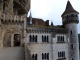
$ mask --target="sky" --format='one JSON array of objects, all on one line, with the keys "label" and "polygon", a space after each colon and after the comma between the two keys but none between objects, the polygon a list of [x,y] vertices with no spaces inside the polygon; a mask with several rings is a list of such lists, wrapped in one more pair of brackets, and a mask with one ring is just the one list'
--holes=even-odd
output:
[{"label": "sky", "polygon": [[[49,20],[51,24],[51,20],[55,26],[58,25],[62,25],[62,20],[61,16],[64,11],[66,7],[66,5],[68,0],[35,0],[31,0],[31,9],[32,17],[35,18],[39,18],[45,20],[43,21]],[[74,9],[78,11],[80,13],[80,0],[69,0],[70,1]],[[80,33],[80,22],[78,25],[78,33]],[[79,22],[80,20],[80,15],[79,16]],[[29,16],[29,13],[28,14]]]}]

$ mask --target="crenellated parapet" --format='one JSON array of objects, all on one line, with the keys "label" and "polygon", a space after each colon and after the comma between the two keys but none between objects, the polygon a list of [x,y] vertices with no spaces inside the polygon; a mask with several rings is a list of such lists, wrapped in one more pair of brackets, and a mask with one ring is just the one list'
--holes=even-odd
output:
[{"label": "crenellated parapet", "polygon": [[26,19],[22,14],[22,16],[16,15],[10,15],[8,19],[5,14],[2,14],[0,18],[1,20],[1,24],[15,24],[13,25],[18,24],[22,25],[22,22],[23,24]]}]

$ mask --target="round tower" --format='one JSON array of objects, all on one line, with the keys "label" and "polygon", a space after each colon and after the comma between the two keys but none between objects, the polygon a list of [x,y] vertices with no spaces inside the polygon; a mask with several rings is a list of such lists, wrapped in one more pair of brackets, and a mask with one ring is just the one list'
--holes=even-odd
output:
[{"label": "round tower", "polygon": [[63,25],[67,30],[68,28],[68,35],[70,36],[69,49],[69,60],[79,60],[79,47],[78,36],[77,25],[79,22],[78,14],[79,14],[72,6],[70,2],[71,1],[68,1],[66,7],[65,11],[64,12],[61,17],[62,17],[62,21]]}]

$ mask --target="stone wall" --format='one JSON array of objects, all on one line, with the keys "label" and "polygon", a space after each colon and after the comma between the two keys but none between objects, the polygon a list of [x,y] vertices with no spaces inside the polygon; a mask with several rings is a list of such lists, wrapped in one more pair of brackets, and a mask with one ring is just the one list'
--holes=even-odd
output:
[{"label": "stone wall", "polygon": [[[72,59],[77,60],[79,60],[79,44],[78,37],[77,24],[75,23],[69,23],[71,24],[67,24],[65,27],[69,30],[68,34],[69,33],[70,38],[69,51],[69,56],[70,60]],[[71,45],[73,45],[73,48],[71,48]]]},{"label": "stone wall", "polygon": [[[65,59],[68,60],[69,60],[68,49],[68,39],[67,34],[56,34],[56,35],[53,39],[52,37],[53,43],[52,42],[53,48],[53,59],[56,60],[61,58],[59,57],[58,56],[58,52],[60,52],[64,51],[65,53]],[[57,36],[64,36],[64,42],[58,42]]]},{"label": "stone wall", "polygon": [[[31,56],[33,54],[37,54],[39,56],[37,57],[38,59],[39,60],[43,59],[42,58],[42,53],[49,53],[49,60],[52,60],[52,53],[51,40],[51,34],[49,33],[28,33],[30,34],[27,33],[25,40],[26,43],[30,51]],[[29,42],[29,36],[32,35],[37,35],[38,36],[37,41],[38,42]],[[47,36],[48,34],[49,38],[49,42],[42,42],[42,35],[45,36],[46,35]]]}]

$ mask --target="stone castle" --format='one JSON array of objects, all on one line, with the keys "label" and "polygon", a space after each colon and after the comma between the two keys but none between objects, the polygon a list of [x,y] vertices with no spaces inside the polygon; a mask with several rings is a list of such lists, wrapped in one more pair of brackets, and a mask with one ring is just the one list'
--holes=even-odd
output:
[{"label": "stone castle", "polygon": [[30,0],[0,0],[0,60],[79,60],[79,51],[78,36],[77,25],[79,22],[79,16],[78,18],[79,12],[76,11],[72,6],[70,2],[71,1],[67,1],[66,9],[65,10],[61,16],[62,18],[62,23],[63,23],[62,25],[54,26],[52,21],[50,26],[49,24],[49,20],[44,21],[44,20],[37,18],[32,18],[31,12],[29,17],[27,17],[27,15],[30,9]]}]

